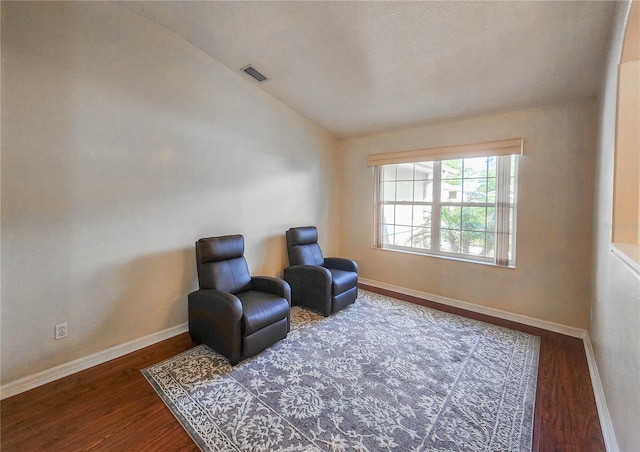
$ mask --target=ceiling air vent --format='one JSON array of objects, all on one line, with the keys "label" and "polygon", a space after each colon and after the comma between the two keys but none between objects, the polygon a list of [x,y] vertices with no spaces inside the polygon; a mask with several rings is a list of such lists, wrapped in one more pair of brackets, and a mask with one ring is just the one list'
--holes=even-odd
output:
[{"label": "ceiling air vent", "polygon": [[263,82],[267,80],[267,77],[262,74],[250,65],[247,66],[242,68],[241,70],[259,82]]}]

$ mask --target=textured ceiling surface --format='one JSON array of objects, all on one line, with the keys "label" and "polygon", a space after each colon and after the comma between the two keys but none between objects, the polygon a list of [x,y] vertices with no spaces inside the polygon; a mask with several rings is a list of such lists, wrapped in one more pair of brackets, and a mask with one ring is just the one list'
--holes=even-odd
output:
[{"label": "textured ceiling surface", "polygon": [[371,2],[173,2],[117,2],[121,7],[150,20],[178,35],[242,76],[241,68],[251,64],[269,78],[260,88],[338,137],[347,138],[450,119],[525,108],[570,99],[597,95],[603,74],[615,3],[606,1],[467,2],[399,1]]}]

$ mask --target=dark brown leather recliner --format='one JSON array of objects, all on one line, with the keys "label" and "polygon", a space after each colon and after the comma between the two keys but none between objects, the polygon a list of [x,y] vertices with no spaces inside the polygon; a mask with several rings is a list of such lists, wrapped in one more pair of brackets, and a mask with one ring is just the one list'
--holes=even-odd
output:
[{"label": "dark brown leather recliner", "polygon": [[244,239],[242,235],[231,235],[218,237],[202,238],[196,242],[196,254],[198,277],[200,290],[190,293],[188,298],[189,331],[192,338],[209,346],[229,359],[233,366],[241,360],[254,355],[287,336],[290,326],[291,291],[288,283],[280,279],[269,277],[251,277],[244,256]]},{"label": "dark brown leather recliner", "polygon": [[292,288],[292,305],[300,305],[318,311],[326,316],[339,310],[354,302],[357,297],[358,267],[355,261],[342,258],[324,258],[317,241],[319,236],[315,226],[290,228],[286,233],[287,248],[290,267],[284,268],[284,278]]}]

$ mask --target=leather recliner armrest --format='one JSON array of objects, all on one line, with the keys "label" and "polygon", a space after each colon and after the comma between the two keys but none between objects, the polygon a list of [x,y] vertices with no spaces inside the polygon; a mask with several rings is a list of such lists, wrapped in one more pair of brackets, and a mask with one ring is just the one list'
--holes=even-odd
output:
[{"label": "leather recliner armrest", "polygon": [[252,279],[252,289],[255,290],[274,294],[286,299],[291,305],[291,289],[289,284],[285,281],[279,278],[263,276],[254,276]]},{"label": "leather recliner armrest", "polygon": [[241,339],[242,333],[242,321],[243,309],[240,300],[232,294],[213,289],[202,289],[188,294],[189,330],[191,335],[195,340],[212,345],[215,349],[229,358],[232,364],[237,363],[241,357],[242,349]]},{"label": "leather recliner armrest", "polygon": [[188,304],[193,305],[194,309],[200,309],[217,314],[217,315],[226,317],[227,320],[239,320],[242,316],[243,309],[240,301],[235,295],[214,289],[201,289],[188,294]]},{"label": "leather recliner armrest", "polygon": [[358,265],[354,260],[343,258],[329,257],[324,259],[324,265],[326,268],[330,268],[339,270],[350,271],[358,273]]},{"label": "leather recliner armrest", "polygon": [[309,265],[295,265],[284,268],[284,279],[288,282],[291,287],[291,300],[294,305],[301,305],[321,312],[327,315],[331,312],[332,284],[332,276],[329,270],[321,266]]}]

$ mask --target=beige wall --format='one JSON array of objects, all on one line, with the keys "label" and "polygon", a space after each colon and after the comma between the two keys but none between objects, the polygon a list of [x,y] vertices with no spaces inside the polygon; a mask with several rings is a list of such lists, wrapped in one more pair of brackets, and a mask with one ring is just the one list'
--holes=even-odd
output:
[{"label": "beige wall", "polygon": [[[290,226],[318,224],[325,253],[338,250],[339,186],[337,143],[333,137],[258,89],[252,82],[225,67],[175,35],[112,4],[95,2],[41,3],[2,3],[2,265],[1,332],[2,384],[186,322],[186,293],[196,288],[193,242],[203,236],[238,233],[246,236],[246,256],[253,274],[279,275],[286,264],[284,232]],[[53,340],[54,324],[68,321],[70,337],[59,341]]]},{"label": "beige wall", "polygon": [[[595,99],[583,99],[539,108],[432,125],[350,140],[343,143],[343,170],[342,253],[359,261],[362,277],[574,327],[584,328],[588,326],[590,286],[592,192],[593,188],[596,115]],[[373,169],[366,166],[367,154],[499,140],[518,137],[524,138],[524,154],[519,161],[517,220],[517,257],[515,270],[417,255],[372,249],[373,219]]]},{"label": "beige wall", "polygon": [[616,17],[615,30],[610,49],[602,98],[600,102],[600,120],[597,159],[594,223],[593,293],[589,331],[609,413],[613,424],[618,445],[621,451],[636,451],[640,449],[640,276],[611,251],[612,220],[616,118],[617,67],[619,61],[623,27],[629,4],[624,3],[619,6]]}]

